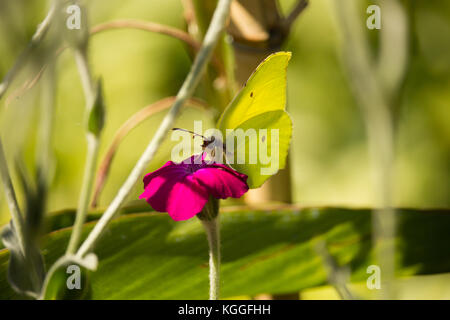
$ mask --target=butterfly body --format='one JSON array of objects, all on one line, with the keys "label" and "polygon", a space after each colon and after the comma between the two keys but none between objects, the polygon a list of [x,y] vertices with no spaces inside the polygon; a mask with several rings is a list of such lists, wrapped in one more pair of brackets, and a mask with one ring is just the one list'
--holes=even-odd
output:
[{"label": "butterfly body", "polygon": [[250,188],[258,188],[270,177],[285,166],[292,134],[292,121],[286,110],[286,88],[287,66],[291,56],[291,52],[277,52],[266,58],[255,70],[241,90],[226,108],[220,117],[217,126],[220,132],[221,139],[214,136],[208,137],[183,129],[176,128],[172,130],[181,130],[203,138],[201,147],[209,156],[217,161],[223,159],[226,164],[235,170],[248,176],[247,182]]},{"label": "butterfly body", "polygon": [[198,137],[202,138],[202,143],[201,145],[202,151],[206,151],[213,157],[214,157],[216,152],[215,151],[216,148],[219,147],[223,148],[224,151],[226,151],[226,145],[222,142],[221,142],[213,136],[209,137],[206,137],[202,135],[196,133],[192,131],[180,128],[172,128],[172,130],[177,130],[186,132],[192,134],[193,137]]}]

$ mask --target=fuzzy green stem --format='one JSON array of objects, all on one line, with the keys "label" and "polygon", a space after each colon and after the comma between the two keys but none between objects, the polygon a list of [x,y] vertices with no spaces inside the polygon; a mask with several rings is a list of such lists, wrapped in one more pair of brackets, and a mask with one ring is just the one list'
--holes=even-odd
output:
[{"label": "fuzzy green stem", "polygon": [[11,83],[16,76],[19,72],[24,66],[32,52],[33,49],[41,42],[48,30],[52,22],[56,12],[59,5],[59,1],[54,1],[51,5],[50,9],[47,14],[43,21],[37,27],[36,31],[33,36],[31,40],[21,54],[20,54],[15,63],[8,73],[5,76],[0,84],[0,99],[4,94],[9,87]]},{"label": "fuzzy green stem", "polygon": [[[85,222],[93,187],[97,160],[99,151],[99,137],[91,132],[87,132],[87,140],[88,148],[86,158],[86,162],[80,196],[77,209],[76,217],[66,254],[74,254],[78,247],[82,233],[83,224]],[[87,114],[89,115],[93,106],[95,97],[95,89],[90,70],[87,57],[87,51],[85,47],[84,49],[77,49],[75,52],[75,56],[81,80],[85,95]]]},{"label": "fuzzy green stem", "polygon": [[219,300],[220,284],[220,230],[219,215],[217,217],[211,220],[201,220],[206,232],[208,241],[209,249],[209,275],[210,285],[209,300]]},{"label": "fuzzy green stem", "polygon": [[75,253],[81,237],[83,225],[86,219],[90,198],[92,192],[97,160],[98,156],[98,150],[99,142],[97,138],[93,135],[89,133],[88,136],[88,150],[86,159],[86,163],[78,206],[76,214],[76,217],[71,236],[67,250],[67,254],[71,254]]},{"label": "fuzzy green stem", "polygon": [[175,101],[173,105],[166,115],[158,129],[133,169],[113,200],[91,232],[78,250],[77,255],[81,257],[88,253],[94,246],[109,223],[117,213],[150,162],[153,158],[173,124],[181,108],[187,99],[191,97],[202,75],[209,60],[211,59],[214,48],[223,30],[228,16],[231,0],[220,0],[218,4],[201,48],[195,59],[190,71],[178,93]]}]

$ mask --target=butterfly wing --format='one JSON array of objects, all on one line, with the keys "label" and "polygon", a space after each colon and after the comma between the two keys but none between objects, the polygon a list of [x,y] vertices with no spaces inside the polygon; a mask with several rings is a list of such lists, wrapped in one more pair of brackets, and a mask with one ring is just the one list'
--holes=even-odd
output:
[{"label": "butterfly wing", "polygon": [[286,100],[286,69],[291,56],[291,52],[277,52],[267,57],[256,69],[250,77],[242,89],[224,111],[221,116],[218,122],[218,127],[225,136],[225,130],[237,128],[242,123],[257,115],[270,111],[281,110],[285,110]]},{"label": "butterfly wing", "polygon": [[227,161],[236,170],[248,176],[248,184],[250,188],[260,187],[268,178],[280,169],[284,168],[292,134],[292,120],[285,110],[286,100],[286,70],[291,54],[287,52],[279,52],[271,55],[262,62],[251,76],[244,87],[225,110],[218,122],[218,127],[226,139],[227,144],[233,139],[234,144],[226,150]]}]

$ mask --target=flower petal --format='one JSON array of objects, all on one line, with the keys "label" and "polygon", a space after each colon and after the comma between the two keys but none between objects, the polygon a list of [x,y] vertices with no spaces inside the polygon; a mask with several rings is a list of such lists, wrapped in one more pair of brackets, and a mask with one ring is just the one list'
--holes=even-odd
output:
[{"label": "flower petal", "polygon": [[183,169],[187,172],[186,166],[185,166],[181,164],[179,165],[171,161],[168,161],[160,168],[146,175],[145,176],[143,180],[144,184],[144,188],[146,188],[151,179],[168,171],[169,170],[180,170],[180,173]]},{"label": "flower petal", "polygon": [[168,213],[174,221],[178,221],[190,219],[201,211],[209,199],[209,194],[206,188],[198,184],[192,175],[186,175],[183,179],[175,184],[170,192],[170,196],[168,204]]},{"label": "flower petal", "polygon": [[215,164],[206,167],[197,171],[193,174],[199,185],[206,187],[209,192],[216,198],[224,199],[230,197],[239,198],[249,190],[248,186],[246,182],[248,176],[237,172],[223,165]]},{"label": "flower petal", "polygon": [[[248,191],[247,176],[236,171],[223,164],[209,164],[204,160],[202,155],[195,155],[187,159],[187,163],[176,164],[171,161],[167,162],[163,167],[151,173],[147,174],[144,178],[144,191],[139,198],[144,199],[156,210],[162,212],[167,212],[175,221],[186,220],[191,218],[201,211],[209,199],[209,195],[223,199],[230,197],[238,198]],[[201,160],[197,163],[193,160]]]},{"label": "flower petal", "polygon": [[220,168],[224,170],[229,172],[234,175],[245,181],[247,181],[248,176],[235,170],[231,168],[228,165],[215,163],[214,164],[208,165],[208,167],[213,168]]}]

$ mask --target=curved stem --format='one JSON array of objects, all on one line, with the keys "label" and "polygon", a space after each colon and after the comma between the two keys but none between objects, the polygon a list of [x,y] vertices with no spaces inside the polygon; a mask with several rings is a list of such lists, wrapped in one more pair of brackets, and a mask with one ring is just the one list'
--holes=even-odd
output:
[{"label": "curved stem", "polygon": [[153,158],[173,124],[182,106],[192,95],[212,55],[215,46],[225,25],[229,13],[229,9],[231,0],[220,0],[218,4],[201,48],[196,57],[189,73],[178,93],[175,101],[172,107],[167,114],[153,137],[128,177],[111,203],[80,248],[77,253],[78,256],[83,256],[91,250],[109,223],[121,207],[145,169]]},{"label": "curved stem", "polygon": [[[106,154],[101,163],[95,180],[94,195],[91,203],[91,207],[96,207],[105,183],[113,160],[117,150],[124,138],[136,127],[151,116],[157,113],[167,109],[172,105],[175,100],[175,97],[167,97],[145,107],[134,114],[117,130],[107,151]],[[205,103],[198,99],[190,98],[187,103],[194,107],[203,109],[207,108]]]},{"label": "curved stem", "polygon": [[289,30],[300,14],[305,10],[308,5],[308,0],[298,0],[291,11],[285,19],[284,22],[284,27],[288,30]]},{"label": "curved stem", "polygon": [[211,220],[201,220],[206,232],[209,246],[209,273],[210,287],[209,300],[219,300],[220,282],[220,232],[219,215]]},{"label": "curved stem", "polygon": [[[196,40],[190,35],[184,31],[176,28],[161,24],[153,22],[130,19],[121,19],[108,22],[94,26],[91,30],[91,35],[97,34],[108,30],[129,28],[152,32],[167,35],[182,41],[191,47],[196,54],[201,48],[201,43]],[[211,60],[216,69],[219,74],[224,74],[225,72],[224,67],[221,62],[217,57],[213,55]]]},{"label": "curved stem", "polygon": [[96,255],[91,253],[92,257],[87,257],[83,260],[78,259],[75,255],[67,254],[61,257],[52,264],[47,273],[42,286],[40,293],[37,298],[37,299],[41,300],[45,299],[49,284],[52,278],[57,270],[65,265],[69,264],[76,264],[81,266],[89,270],[95,271],[97,267],[98,263],[98,259]]},{"label": "curved stem", "polygon": [[178,39],[186,43],[196,51],[200,50],[201,44],[198,42],[187,33],[182,30],[176,28],[161,24],[152,22],[136,20],[126,19],[121,19],[104,23],[97,25],[92,28],[90,33],[93,35],[101,32],[110,30],[115,29],[122,29],[127,28],[138,29],[167,35]]},{"label": "curved stem", "polygon": [[45,295],[47,291],[49,283],[53,276],[56,271],[62,266],[69,261],[70,261],[70,256],[66,254],[61,257],[53,263],[47,272],[39,295],[36,299],[41,300],[45,299]]}]

